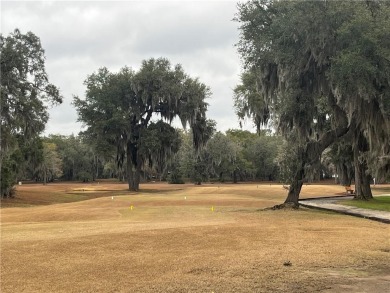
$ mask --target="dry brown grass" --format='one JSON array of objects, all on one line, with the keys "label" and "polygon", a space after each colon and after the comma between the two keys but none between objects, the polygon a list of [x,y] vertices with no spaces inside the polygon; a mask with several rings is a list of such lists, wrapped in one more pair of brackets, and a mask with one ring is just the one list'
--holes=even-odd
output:
[{"label": "dry brown grass", "polygon": [[[390,230],[388,225],[354,217],[303,209],[298,210],[263,211],[259,210],[282,202],[287,192],[279,185],[240,184],[236,185],[219,184],[201,186],[185,185],[145,184],[139,194],[127,193],[125,184],[73,184],[29,185],[19,186],[17,202],[3,202],[1,214],[1,292],[386,292],[390,283]],[[343,192],[343,187],[330,185],[308,185],[303,188],[303,197],[325,196]],[[285,261],[290,261],[292,266],[284,266]],[[383,188],[375,193],[383,193]]]}]

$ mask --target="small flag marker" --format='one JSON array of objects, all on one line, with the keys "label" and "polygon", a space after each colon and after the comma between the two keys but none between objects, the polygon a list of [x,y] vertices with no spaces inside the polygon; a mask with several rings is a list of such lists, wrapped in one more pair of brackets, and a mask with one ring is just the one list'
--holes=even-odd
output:
[{"label": "small flag marker", "polygon": [[112,197],[112,201],[114,199],[113,195]]},{"label": "small flag marker", "polygon": [[186,201],[186,196],[184,198]]},{"label": "small flag marker", "polygon": [[130,208],[130,210],[133,210],[133,205],[131,205]]},{"label": "small flag marker", "polygon": [[214,211],[214,207],[212,205],[211,209],[212,213]]}]

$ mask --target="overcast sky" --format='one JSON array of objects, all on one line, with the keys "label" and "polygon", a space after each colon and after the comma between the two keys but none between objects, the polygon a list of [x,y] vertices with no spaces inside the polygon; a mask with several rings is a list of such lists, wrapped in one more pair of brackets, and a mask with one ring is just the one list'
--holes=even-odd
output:
[{"label": "overcast sky", "polygon": [[[230,128],[240,128],[233,107],[233,89],[238,82],[241,69],[239,58],[234,45],[238,40],[237,23],[232,21],[236,11],[236,1],[52,1],[1,1],[1,34],[7,35],[18,27],[23,34],[30,30],[40,38],[46,55],[46,66],[50,82],[59,87],[64,99],[63,104],[50,109],[50,118],[45,134],[77,134],[81,129],[81,124],[77,122],[77,114],[71,103],[74,94],[83,98],[85,91],[83,82],[89,74],[104,66],[115,72],[126,65],[138,70],[143,59],[166,57],[174,64],[180,63],[190,76],[196,77],[211,88],[212,96],[209,102],[208,118],[216,120],[218,130],[225,131]],[[249,121],[244,125],[244,129],[255,130]]]}]

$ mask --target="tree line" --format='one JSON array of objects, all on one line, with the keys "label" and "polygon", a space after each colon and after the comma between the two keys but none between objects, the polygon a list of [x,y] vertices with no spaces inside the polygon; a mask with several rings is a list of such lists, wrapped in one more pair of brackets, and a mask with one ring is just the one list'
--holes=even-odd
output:
[{"label": "tree line", "polygon": [[[217,131],[215,121],[207,120],[210,138],[200,150],[196,150],[193,146],[193,136],[190,131],[174,128],[161,121],[151,122],[143,137],[143,146],[140,150],[141,156],[145,158],[140,173],[140,182],[163,181],[173,184],[192,183],[200,185],[205,182],[229,182],[233,183],[244,182],[257,182],[262,181],[288,184],[296,154],[290,152],[288,143],[282,136],[274,134],[269,130],[262,130],[258,134],[238,129],[231,129],[224,133]],[[30,141],[28,147],[20,147],[10,158],[15,168],[15,182],[25,180],[46,184],[57,180],[64,181],[94,182],[104,179],[110,179],[122,182],[127,182],[127,167],[120,164],[114,146],[98,144],[84,132],[77,136],[51,135],[44,137],[39,136]],[[339,181],[347,180],[342,176],[350,176],[354,158],[348,157],[349,151],[337,145],[337,148],[331,149],[325,154],[316,168],[312,168],[312,175],[306,182],[312,182],[324,179],[331,179],[336,173]],[[339,168],[349,166],[349,172]],[[375,171],[375,166],[370,164],[371,170]]]},{"label": "tree line", "polygon": [[[279,180],[279,151],[282,138],[264,131],[260,136],[249,131],[235,130],[228,130],[226,134],[215,131],[215,122],[209,120],[210,138],[200,151],[193,148],[193,136],[191,132],[171,127],[161,120],[151,123],[144,135],[140,155],[145,158],[140,173],[140,182],[155,181],[167,181],[173,184],[191,182],[198,184],[205,182],[240,182],[261,180],[268,181]],[[19,148],[10,159],[14,165],[18,167],[14,174],[15,181],[26,180],[46,184],[57,180],[90,182],[102,179],[115,179],[119,181],[127,181],[127,166],[122,165],[118,160],[115,147],[107,145],[104,149],[83,133],[77,136],[51,135],[47,137],[37,137],[29,143],[28,148]]]}]

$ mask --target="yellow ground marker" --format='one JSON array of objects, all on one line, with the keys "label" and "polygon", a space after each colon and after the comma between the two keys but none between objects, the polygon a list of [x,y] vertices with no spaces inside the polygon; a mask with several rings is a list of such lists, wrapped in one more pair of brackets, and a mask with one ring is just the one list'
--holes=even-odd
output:
[{"label": "yellow ground marker", "polygon": [[212,205],[211,210],[213,213],[214,211],[214,207]]},{"label": "yellow ground marker", "polygon": [[130,208],[130,210],[133,210],[133,205],[131,205]]}]

